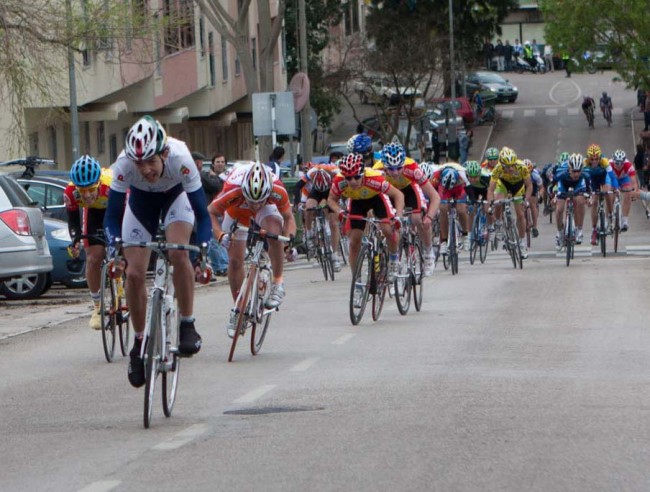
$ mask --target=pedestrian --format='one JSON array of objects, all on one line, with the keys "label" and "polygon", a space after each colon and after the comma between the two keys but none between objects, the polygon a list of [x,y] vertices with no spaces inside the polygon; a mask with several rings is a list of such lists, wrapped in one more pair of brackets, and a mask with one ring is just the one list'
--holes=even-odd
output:
[{"label": "pedestrian", "polygon": [[497,63],[497,72],[501,72],[505,71],[505,53],[504,46],[501,39],[498,39],[495,48],[495,52]]},{"label": "pedestrian", "polygon": [[639,112],[643,112],[644,110],[646,97],[645,94],[645,90],[641,88],[637,88],[637,105],[639,108]]},{"label": "pedestrian", "polygon": [[206,198],[207,203],[211,202],[214,196],[220,192],[223,185],[216,174],[212,171],[211,167],[207,169],[203,169],[203,163],[208,159],[201,153],[194,150],[191,154],[199,171],[203,188]]},{"label": "pedestrian", "polygon": [[646,131],[647,132],[650,126],[650,90],[646,90],[645,96],[644,113],[644,120],[645,126],[644,131]]},{"label": "pedestrian", "polygon": [[551,45],[547,43],[544,47],[544,59],[546,66],[546,70],[549,71],[554,72],[553,56],[553,52],[552,47]]},{"label": "pedestrian", "polygon": [[644,170],[645,164],[645,149],[642,141],[636,145],[636,153],[634,159],[634,165],[636,173],[638,183],[639,187],[645,190],[646,188],[646,174]]},{"label": "pedestrian", "polygon": [[492,70],[492,61],[494,54],[494,46],[490,40],[486,37],[483,47],[483,51],[486,68],[486,70]]},{"label": "pedestrian", "polygon": [[483,108],[483,103],[482,98],[479,91],[476,89],[472,97],[472,101],[470,101],[474,104],[475,110],[475,121],[479,124],[481,123],[481,119]]},{"label": "pedestrian", "polygon": [[515,63],[516,65],[523,52],[523,47],[520,42],[519,39],[515,39],[515,42],[513,48],[513,55]]},{"label": "pedestrian", "polygon": [[509,40],[505,40],[504,51],[504,57],[505,71],[509,71],[508,72],[512,70],[512,61],[514,50],[513,46],[510,44]]},{"label": "pedestrian", "polygon": [[266,164],[272,171],[278,179],[281,179],[281,161],[285,154],[284,148],[280,146],[276,146],[273,150]]},{"label": "pedestrian", "polygon": [[571,77],[570,66],[570,56],[568,52],[569,51],[563,51],[562,54],[562,59],[564,67],[566,73],[565,77],[569,78]]}]

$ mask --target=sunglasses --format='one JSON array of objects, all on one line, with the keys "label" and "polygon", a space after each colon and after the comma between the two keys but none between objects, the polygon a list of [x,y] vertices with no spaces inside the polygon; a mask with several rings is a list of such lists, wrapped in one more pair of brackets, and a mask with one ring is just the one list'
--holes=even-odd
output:
[{"label": "sunglasses", "polygon": [[354,181],[359,180],[363,178],[363,175],[360,175],[356,176],[346,176],[345,179],[347,181]]},{"label": "sunglasses", "polygon": [[85,187],[77,187],[77,190],[81,193],[92,193],[96,192],[99,186],[99,184],[96,184],[91,186]]}]

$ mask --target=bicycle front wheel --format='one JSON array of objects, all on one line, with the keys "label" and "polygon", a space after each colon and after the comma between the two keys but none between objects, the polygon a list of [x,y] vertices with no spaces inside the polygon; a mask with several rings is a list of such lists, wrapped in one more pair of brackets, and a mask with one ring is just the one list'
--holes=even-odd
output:
[{"label": "bicycle front wheel", "polygon": [[363,316],[370,292],[370,288],[373,265],[370,248],[368,245],[363,245],[359,253],[351,285],[349,308],[350,319],[353,325],[358,325]]},{"label": "bicycle front wheel", "polygon": [[473,221],[472,228],[472,238],[470,242],[470,249],[469,254],[470,264],[473,265],[478,251],[480,247],[480,239],[479,220],[480,214],[476,213]]},{"label": "bicycle front wheel", "polygon": [[456,221],[452,221],[449,231],[448,246],[448,255],[450,267],[453,276],[458,273],[458,245],[457,228],[455,222]]},{"label": "bicycle front wheel", "polygon": [[566,247],[566,266],[568,267],[573,256],[574,238],[573,239],[574,230],[573,221],[573,217],[570,213],[567,218],[567,222],[565,235]]},{"label": "bicycle front wheel", "polygon": [[229,354],[228,362],[232,362],[238,339],[244,334],[246,327],[246,323],[249,315],[254,316],[254,315],[251,311],[252,290],[254,285],[256,285],[257,278],[255,265],[251,264],[250,268],[241,287],[239,296],[235,305],[235,309],[238,313],[237,320]]},{"label": "bicycle front wheel", "polygon": [[397,306],[401,315],[407,315],[410,306],[411,292],[411,256],[408,249],[413,246],[407,243],[400,246],[399,256],[398,271],[394,283],[394,289]]},{"label": "bicycle front wheel", "polygon": [[257,295],[257,309],[256,318],[251,327],[251,338],[250,347],[252,355],[257,355],[261,349],[270,323],[272,312],[266,309],[264,305],[267,298],[270,293],[271,285],[270,276],[270,272],[262,270],[258,284],[264,284],[258,288]]},{"label": "bicycle front wheel", "polygon": [[614,234],[614,252],[617,253],[618,251],[618,242],[620,230],[621,223],[620,218],[620,204],[615,204],[614,209],[614,226],[613,230]]},{"label": "bicycle front wheel", "polygon": [[488,250],[489,236],[489,232],[487,224],[487,220],[484,216],[480,222],[479,233],[479,248],[480,260],[482,264],[485,262]]},{"label": "bicycle front wheel", "polygon": [[605,213],[604,208],[601,208],[599,215],[599,226],[598,230],[599,240],[601,251],[602,256],[606,258],[606,246],[607,232],[605,220]]},{"label": "bicycle front wheel", "polygon": [[423,298],[424,259],[421,242],[416,238],[415,242],[413,246],[411,262],[412,268],[412,275],[411,286],[413,301],[417,312],[421,310]]},{"label": "bicycle front wheel", "polygon": [[346,266],[348,264],[349,248],[349,243],[348,238],[341,233],[341,235],[339,241],[339,251],[343,262]]},{"label": "bicycle front wheel", "polygon": [[116,314],[117,298],[114,284],[108,274],[108,262],[102,266],[101,275],[100,300],[101,328],[103,348],[106,360],[110,363],[113,359],[115,350]]},{"label": "bicycle front wheel", "polygon": [[373,295],[372,306],[372,316],[374,321],[378,321],[382,311],[388,286],[388,255],[386,247],[383,247],[378,254],[379,254],[379,266],[380,264],[379,272],[374,272],[375,278],[376,290]]},{"label": "bicycle front wheel", "polygon": [[161,344],[160,336],[161,324],[162,300],[162,293],[156,289],[153,295],[149,309],[151,310],[150,325],[147,330],[148,334],[146,339],[145,358],[145,381],[144,404],[144,427],[149,429],[152,418],[155,384],[158,373],[158,367],[160,362]]},{"label": "bicycle front wheel", "polygon": [[171,416],[177,393],[179,373],[180,371],[180,358],[177,353],[179,340],[178,335],[179,320],[175,314],[178,313],[176,305],[173,311],[174,315],[167,315],[166,321],[168,329],[165,351],[162,363],[165,367],[162,373],[162,398],[163,412],[166,417]]}]

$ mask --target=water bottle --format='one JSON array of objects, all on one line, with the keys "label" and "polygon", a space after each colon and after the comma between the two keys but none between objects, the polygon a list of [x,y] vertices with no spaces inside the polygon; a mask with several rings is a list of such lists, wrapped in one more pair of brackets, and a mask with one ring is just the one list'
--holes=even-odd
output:
[{"label": "water bottle", "polygon": [[379,273],[380,269],[379,258],[379,254],[375,254],[374,257],[374,271],[377,273]]}]

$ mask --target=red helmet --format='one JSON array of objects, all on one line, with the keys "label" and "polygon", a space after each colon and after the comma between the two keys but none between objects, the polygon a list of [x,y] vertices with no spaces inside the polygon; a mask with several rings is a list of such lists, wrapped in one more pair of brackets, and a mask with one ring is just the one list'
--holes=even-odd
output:
[{"label": "red helmet", "polygon": [[312,183],[315,190],[319,192],[325,192],[329,190],[331,186],[332,179],[330,174],[326,171],[322,169],[316,169],[311,178]]},{"label": "red helmet", "polygon": [[363,155],[358,153],[349,153],[339,164],[339,169],[342,175],[346,177],[352,177],[361,175],[363,170]]}]

